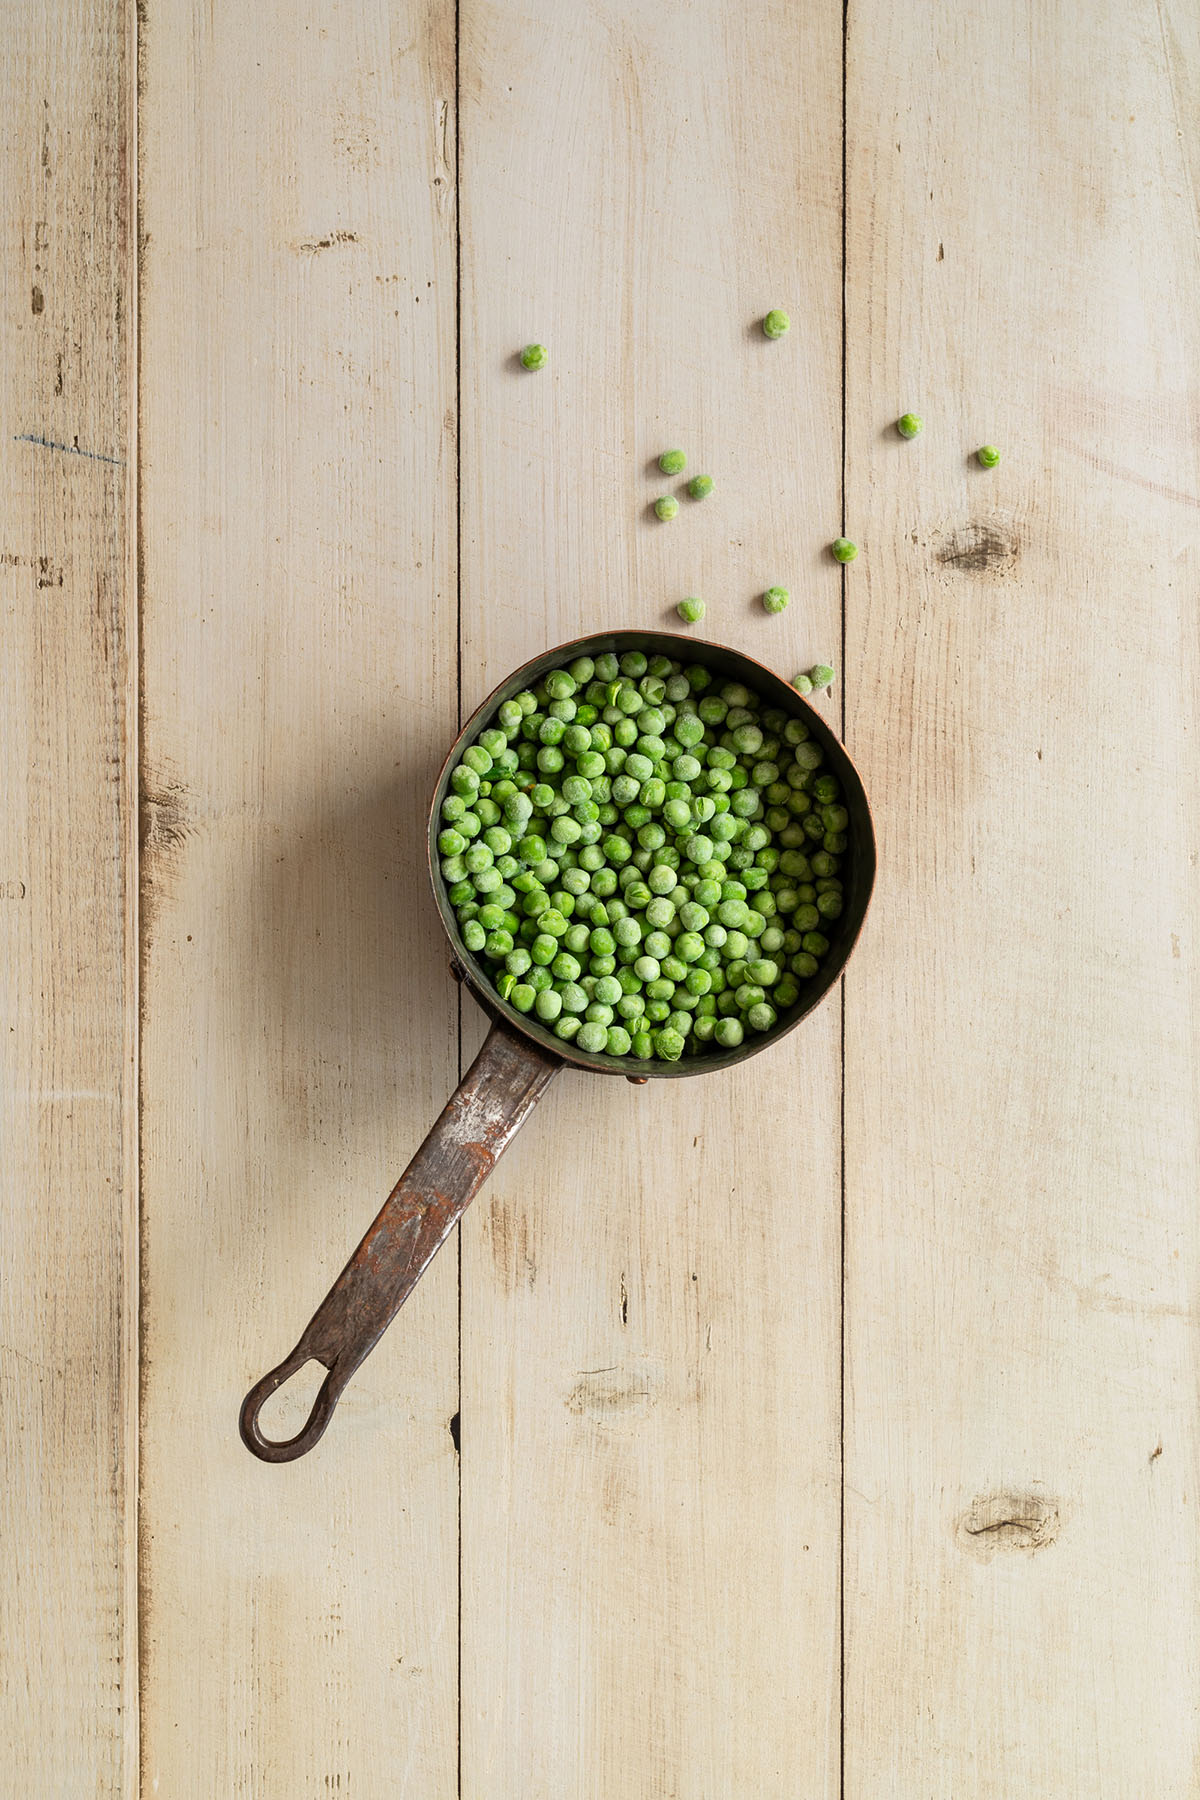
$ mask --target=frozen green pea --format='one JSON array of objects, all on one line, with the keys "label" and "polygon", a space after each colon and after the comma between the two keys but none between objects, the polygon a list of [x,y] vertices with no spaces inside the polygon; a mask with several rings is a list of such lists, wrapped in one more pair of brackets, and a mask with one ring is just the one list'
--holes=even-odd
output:
[{"label": "frozen green pea", "polygon": [[654,1035],[654,1048],[657,1055],[664,1060],[676,1062],[682,1056],[685,1045],[685,1038],[678,1029],[670,1025],[666,1025]]},{"label": "frozen green pea", "polygon": [[509,996],[510,1003],[521,1013],[528,1013],[534,1006],[536,999],[535,989],[527,983],[519,982],[512,987]]},{"label": "frozen green pea", "polygon": [[771,586],[762,594],[762,603],[764,610],[770,614],[777,614],[782,612],[788,604],[790,596],[786,588],[779,586]]},{"label": "frozen green pea", "polygon": [[834,670],[832,666],[817,664],[808,672],[814,690],[820,690],[828,687],[834,678]]},{"label": "frozen green pea", "polygon": [[708,496],[713,490],[714,484],[713,477],[706,475],[696,475],[688,481],[687,490],[690,497],[695,500],[699,500]]},{"label": "frozen green pea", "polygon": [[688,597],[679,602],[677,608],[678,614],[683,621],[690,624],[695,623],[703,618],[706,610],[704,601],[697,597]]},{"label": "frozen green pea", "polygon": [[839,537],[833,541],[831,548],[834,559],[843,564],[849,563],[857,557],[858,551],[856,544],[844,537]]},{"label": "frozen green pea", "polygon": [[923,419],[918,415],[911,412],[906,412],[897,420],[896,429],[901,436],[907,439],[912,439],[920,433],[923,427]]},{"label": "frozen green pea", "polygon": [[1000,452],[994,445],[984,445],[976,453],[978,461],[982,467],[989,469],[994,467],[1000,462]]},{"label": "frozen green pea", "polygon": [[736,1018],[727,1015],[718,1019],[714,1031],[714,1039],[723,1049],[732,1049],[742,1045],[744,1034],[742,1025]]},{"label": "frozen green pea", "polygon": [[678,501],[672,496],[662,496],[654,504],[654,510],[659,520],[664,521],[672,520],[677,516],[679,508]]},{"label": "frozen green pea", "polygon": [[775,340],[786,334],[790,328],[790,317],[784,310],[772,307],[762,319],[762,329],[764,334],[768,339]]},{"label": "frozen green pea", "polygon": [[557,1020],[563,1009],[561,994],[553,988],[545,988],[538,993],[535,1000],[535,1008],[538,1018],[547,1023],[552,1023]]},{"label": "frozen green pea", "polygon": [[537,343],[532,343],[525,346],[520,354],[520,360],[523,367],[529,371],[539,370],[548,362],[548,352],[545,346]]},{"label": "frozen green pea", "polygon": [[658,460],[661,471],[668,476],[673,476],[682,472],[686,465],[686,458],[684,452],[679,449],[669,449],[661,454]]},{"label": "frozen green pea", "polygon": [[763,1000],[751,1006],[746,1012],[746,1021],[750,1028],[759,1033],[767,1031],[776,1023],[778,1015],[771,1004]]}]

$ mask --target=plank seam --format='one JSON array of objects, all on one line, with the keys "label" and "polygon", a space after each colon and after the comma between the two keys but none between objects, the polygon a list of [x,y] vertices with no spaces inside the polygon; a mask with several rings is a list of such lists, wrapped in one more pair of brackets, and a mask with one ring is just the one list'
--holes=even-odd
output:
[{"label": "plank seam", "polygon": [[[461,114],[460,40],[461,36],[461,0],[454,0],[454,86],[455,382],[456,660],[456,729],[461,728],[463,713],[462,670],[462,400],[462,249],[460,148]],[[458,1800],[462,1800],[463,1755],[463,1464],[462,1441],[463,1366],[463,1241],[460,1221],[456,1234],[457,1276],[457,1413],[459,1424],[456,1450],[457,1506],[456,1786]],[[463,1035],[463,1002],[461,986],[454,983],[456,996],[459,1082],[464,1074]]]},{"label": "plank seam", "polygon": [[146,1788],[146,1749],[140,1704],[146,1683],[149,1633],[147,1628],[148,1598],[145,1588],[144,1441],[146,1386],[146,1258],[143,1043],[147,950],[142,899],[144,829],[146,692],[144,639],[145,581],[144,488],[141,456],[143,392],[140,322],[144,298],[145,210],[140,135],[140,105],[146,82],[145,0],[131,0],[133,48],[132,115],[134,132],[132,162],[134,232],[132,298],[134,341],[130,360],[132,441],[129,447],[133,554],[133,602],[131,610],[135,635],[136,697],[133,722],[134,743],[131,761],[135,784],[135,859],[132,877],[136,955],[134,1033],[136,1138],[136,1304],[137,1412],[135,1438],[136,1475],[133,1493],[135,1564],[136,1753],[131,1766],[127,1791],[136,1799]]},{"label": "plank seam", "polygon": [[[838,1800],[845,1800],[846,1750],[846,1607],[846,1372],[847,1326],[846,1105],[846,976],[844,972],[840,985],[839,1200],[840,1204],[839,1297],[839,1422],[838,1629]],[[841,405],[840,411],[841,443],[840,495],[841,535],[847,534],[847,390],[848,96],[848,37],[850,0],[842,0],[841,130],[841,344],[840,349]],[[840,618],[841,726],[843,742],[847,736],[846,604],[847,598],[847,566],[842,564],[840,575]]]}]

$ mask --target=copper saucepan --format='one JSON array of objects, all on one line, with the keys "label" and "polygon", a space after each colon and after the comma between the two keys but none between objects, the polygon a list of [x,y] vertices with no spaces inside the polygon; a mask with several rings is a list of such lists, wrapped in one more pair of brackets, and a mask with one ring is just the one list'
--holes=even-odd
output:
[{"label": "copper saucepan", "polygon": [[[703,1076],[773,1048],[828,994],[845,966],[865,917],[875,872],[874,837],[867,797],[851,759],[824,719],[789,684],[752,659],[723,646],[666,633],[631,630],[593,636],[555,647],[528,662],[499,685],[466,722],[444,763],[432,795],[427,832],[429,870],[435,901],[452,948],[452,968],[491,1020],[491,1029],[476,1058],[291,1353],[249,1390],[240,1413],[240,1431],[247,1448],[266,1462],[285,1462],[305,1454],[318,1442],[349,1379],[382,1335],[429,1262],[554,1077],[566,1066],[635,1082]],[[754,690],[767,705],[803,720],[839,780],[850,819],[843,912],[827,929],[831,947],[801,996],[775,1029],[732,1049],[672,1063],[588,1054],[500,1000],[482,967],[462,943],[441,876],[436,841],[452,768],[503,702],[575,657],[634,651],[699,663]],[[258,1417],[266,1398],[312,1358],[328,1370],[305,1425],[291,1438],[278,1442],[263,1436]]]}]

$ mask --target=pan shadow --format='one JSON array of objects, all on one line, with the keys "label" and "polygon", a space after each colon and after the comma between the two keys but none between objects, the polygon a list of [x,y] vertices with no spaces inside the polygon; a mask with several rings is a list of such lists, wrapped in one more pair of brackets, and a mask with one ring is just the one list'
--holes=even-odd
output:
[{"label": "pan shadow", "polygon": [[[329,1250],[338,1260],[353,1248],[357,1225],[364,1230],[458,1080],[458,987],[450,975],[448,946],[430,893],[425,850],[426,811],[437,770],[428,752],[377,773],[355,792],[318,800],[269,842],[254,848],[245,887],[255,898],[243,915],[244,938],[234,954],[245,986],[236,1014],[246,1040],[229,1045],[251,1086],[245,1111],[264,1151],[262,1202],[270,1237],[299,1230],[327,1238],[331,1219],[349,1218]],[[379,1171],[372,1181],[363,1177],[373,1162]]]}]

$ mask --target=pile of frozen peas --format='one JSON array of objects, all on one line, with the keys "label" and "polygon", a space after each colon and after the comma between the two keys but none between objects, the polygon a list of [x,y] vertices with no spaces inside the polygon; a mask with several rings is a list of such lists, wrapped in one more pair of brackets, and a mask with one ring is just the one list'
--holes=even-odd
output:
[{"label": "pile of frozen peas", "polygon": [[724,682],[703,666],[632,652],[578,658],[505,703],[451,771],[438,840],[442,874],[463,941],[509,1005],[592,1054],[672,1061],[734,1048],[753,1035],[769,1033],[817,974],[831,944],[825,931],[843,912],[842,870],[849,822],[836,776],[823,770],[823,752],[802,721],[770,707],[739,682]]}]

